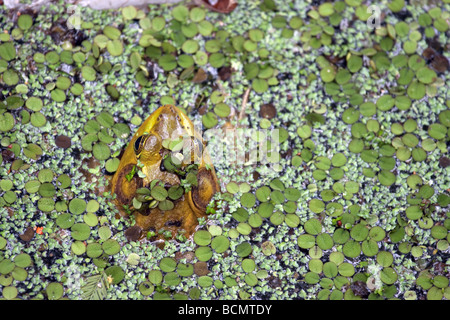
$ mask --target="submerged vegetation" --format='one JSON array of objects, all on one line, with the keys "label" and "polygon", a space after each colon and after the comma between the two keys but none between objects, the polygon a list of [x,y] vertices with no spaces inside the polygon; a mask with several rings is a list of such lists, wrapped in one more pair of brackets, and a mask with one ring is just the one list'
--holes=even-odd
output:
[{"label": "submerged vegetation", "polygon": [[[375,9],[363,0],[328,1],[240,1],[232,13],[220,13],[185,3],[101,11],[64,5],[61,1],[36,10],[0,8],[0,291],[4,299],[376,299],[435,300],[450,299],[449,130],[450,126],[449,65],[449,1],[378,1]],[[278,146],[268,141],[272,162],[242,165],[228,157],[213,160],[222,191],[214,197],[218,207],[209,209],[209,219],[199,219],[199,227],[190,240],[181,236],[172,241],[169,234],[162,248],[148,240],[132,241],[125,234],[135,222],[119,215],[108,188],[110,178],[118,168],[121,153],[137,128],[158,107],[167,103],[178,106],[207,133],[208,129],[237,128],[253,132],[278,129]],[[230,146],[230,155],[254,153],[252,143]],[[207,137],[211,148],[223,141],[212,135]],[[260,143],[259,135],[251,135],[250,142]]]}]

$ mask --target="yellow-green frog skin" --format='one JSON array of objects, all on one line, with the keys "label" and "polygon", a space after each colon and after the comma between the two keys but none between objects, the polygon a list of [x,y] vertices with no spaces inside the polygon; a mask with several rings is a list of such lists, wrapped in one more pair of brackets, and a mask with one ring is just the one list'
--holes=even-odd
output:
[{"label": "yellow-green frog skin", "polygon": [[[192,234],[198,224],[198,218],[206,216],[206,209],[214,194],[220,190],[214,167],[204,145],[201,134],[195,130],[193,123],[181,110],[172,105],[164,105],[155,110],[138,129],[131,139],[121,158],[120,163],[111,183],[112,193],[116,195],[115,201],[122,214],[134,212],[137,227],[141,237],[145,235],[145,231],[154,231],[157,235],[160,230],[170,231],[173,237],[182,229],[186,237]],[[173,209],[162,211],[159,207],[149,208],[143,211],[133,210],[133,199],[136,194],[136,190],[143,187],[148,187],[153,180],[158,179],[167,187],[180,184],[180,176],[172,172],[166,171],[161,164],[164,156],[171,151],[163,147],[163,141],[183,136],[190,136],[193,141],[200,141],[202,152],[198,153],[201,157],[197,158],[198,167],[197,174],[197,186],[192,186],[191,190],[186,193],[179,199],[175,201]],[[140,174],[131,174],[132,170],[137,170],[141,170]]]}]

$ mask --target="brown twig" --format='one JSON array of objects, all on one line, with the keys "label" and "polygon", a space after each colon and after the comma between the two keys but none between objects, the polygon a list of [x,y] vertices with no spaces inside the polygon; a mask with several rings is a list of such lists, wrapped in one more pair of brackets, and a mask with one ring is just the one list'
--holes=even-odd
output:
[{"label": "brown twig", "polygon": [[249,95],[251,89],[249,86],[245,92],[243,98],[242,104],[241,105],[241,109],[238,118],[238,122],[240,122],[244,117],[247,104]]}]

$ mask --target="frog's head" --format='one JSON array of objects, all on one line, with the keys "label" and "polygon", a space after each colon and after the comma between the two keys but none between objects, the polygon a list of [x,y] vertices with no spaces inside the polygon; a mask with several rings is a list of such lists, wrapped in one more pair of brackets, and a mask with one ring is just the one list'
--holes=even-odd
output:
[{"label": "frog's head", "polygon": [[[117,170],[112,180],[112,191],[116,196],[116,201],[120,210],[125,206],[132,207],[137,189],[149,186],[152,181],[159,180],[167,187],[179,184],[184,177],[176,172],[169,170],[165,167],[165,159],[169,156],[174,156],[169,144],[170,141],[182,141],[183,147],[186,147],[186,141],[189,141],[189,147],[197,152],[184,153],[185,157],[179,160],[179,165],[184,166],[195,161],[197,165],[196,170],[198,184],[176,201],[173,209],[163,212],[166,218],[187,221],[186,216],[192,215],[196,217],[200,217],[205,215],[206,208],[212,197],[219,189],[217,178],[200,133],[196,131],[192,122],[181,110],[172,105],[164,105],[153,112],[139,128],[133,136],[124,152]],[[157,207],[142,214],[149,218],[136,217],[137,224],[141,221],[142,229],[156,228],[155,222],[149,222],[151,216],[160,214]],[[178,155],[183,154],[178,151]]]},{"label": "frog's head", "polygon": [[150,115],[137,131],[130,142],[134,153],[130,152],[131,155],[133,155],[145,165],[151,165],[156,163],[161,160],[162,142],[167,139],[174,139],[186,134],[193,137],[199,134],[194,131],[193,124],[181,110],[172,105],[164,105],[156,110],[152,115]]}]

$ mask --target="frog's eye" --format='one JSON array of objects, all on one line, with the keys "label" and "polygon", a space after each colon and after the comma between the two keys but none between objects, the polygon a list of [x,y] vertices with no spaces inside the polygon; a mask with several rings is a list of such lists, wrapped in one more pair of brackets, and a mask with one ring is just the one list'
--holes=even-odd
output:
[{"label": "frog's eye", "polygon": [[156,154],[158,154],[161,148],[161,139],[158,135],[154,134],[143,134],[136,139],[133,146],[135,153],[138,158],[145,158],[152,157]]},{"label": "frog's eye", "polygon": [[134,145],[134,150],[137,156],[138,155],[143,151],[144,146],[146,139],[150,136],[147,134],[145,134],[140,136],[135,140]]}]

